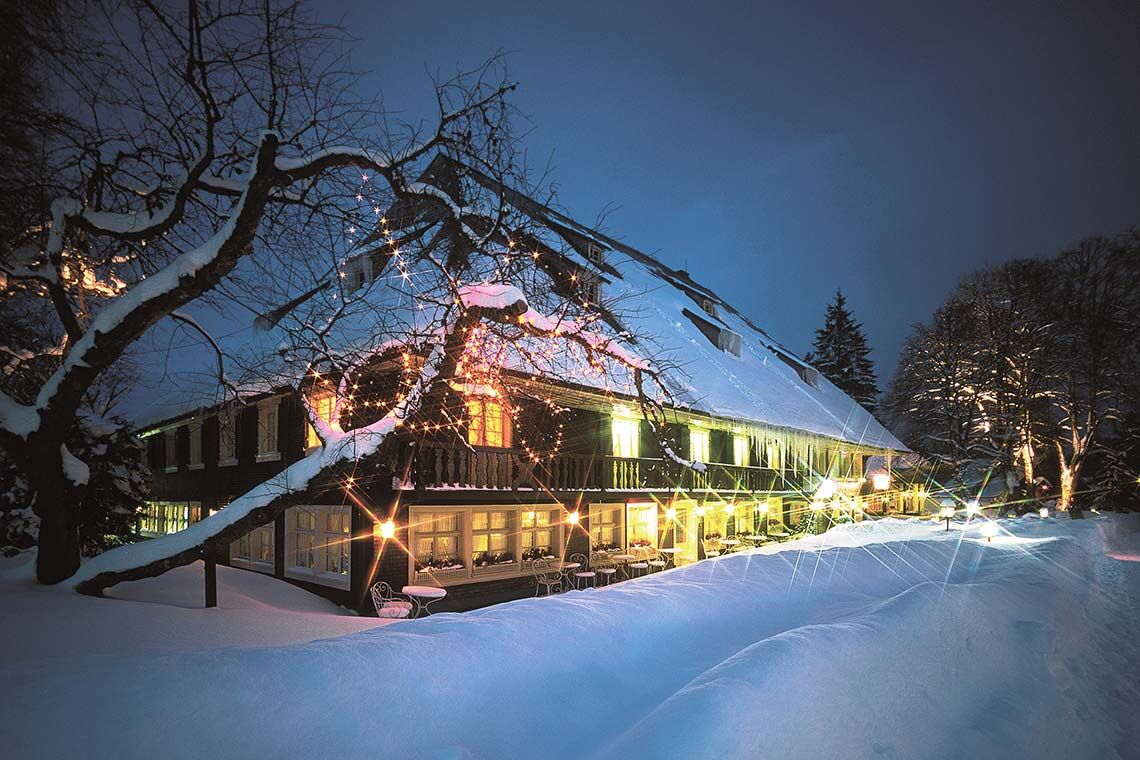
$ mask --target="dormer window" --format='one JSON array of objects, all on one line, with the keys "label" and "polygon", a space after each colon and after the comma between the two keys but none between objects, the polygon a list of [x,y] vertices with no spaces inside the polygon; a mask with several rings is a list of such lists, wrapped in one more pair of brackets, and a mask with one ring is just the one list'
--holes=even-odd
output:
[{"label": "dormer window", "polygon": [[504,448],[511,448],[511,421],[508,411],[497,397],[486,396],[468,399],[467,408],[469,417],[468,434],[468,443],[473,446]]},{"label": "dormer window", "polygon": [[[600,304],[602,297],[602,284],[600,276],[594,272],[583,270],[582,275],[582,285],[581,289],[583,300],[587,306]],[[604,266],[604,251],[601,247],[591,243],[587,245],[585,257],[589,262],[599,269]]]},{"label": "dormer window", "polygon": [[370,255],[361,255],[348,260],[343,267],[342,276],[345,282],[345,291],[351,293],[362,288],[373,280],[373,264]]},{"label": "dormer window", "polygon": [[681,311],[701,332],[708,340],[720,350],[738,357],[742,355],[742,336],[738,333],[720,325],[715,324],[686,308]]},{"label": "dormer window", "polygon": [[716,301],[706,296],[701,296],[697,299],[700,306],[704,312],[715,318],[719,318],[718,310]]}]

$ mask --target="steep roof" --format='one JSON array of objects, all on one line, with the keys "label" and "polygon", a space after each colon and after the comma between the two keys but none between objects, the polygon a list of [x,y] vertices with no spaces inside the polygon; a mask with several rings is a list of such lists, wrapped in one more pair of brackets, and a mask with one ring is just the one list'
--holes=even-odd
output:
[{"label": "steep roof", "polygon": [[[663,366],[663,380],[678,407],[735,421],[790,428],[866,446],[906,451],[906,447],[862,407],[733,306],[684,271],[672,269],[659,260],[509,188],[504,193],[509,202],[534,221],[540,244],[566,258],[574,266],[595,272],[602,281],[603,304],[616,304],[616,322],[631,335],[631,348]],[[139,426],[155,424],[220,401],[216,378],[216,356],[205,343],[183,333],[177,348],[178,359],[145,363],[142,381],[124,406],[127,415]],[[197,316],[213,333],[226,354],[242,357],[242,367],[259,366],[257,377],[233,378],[245,393],[264,392],[295,379],[277,355],[280,337],[263,323],[253,330],[253,315],[230,306],[225,312]],[[377,299],[389,299],[392,311],[410,311],[410,304],[379,287]],[[160,330],[143,352],[157,353],[169,336]],[[368,322],[346,325],[347,332],[369,333]],[[603,251],[602,263],[586,256],[588,245]],[[577,384],[592,386],[590,377],[569,377]],[[473,172],[469,175],[483,183],[494,182]],[[296,296],[310,296],[320,288]]]}]

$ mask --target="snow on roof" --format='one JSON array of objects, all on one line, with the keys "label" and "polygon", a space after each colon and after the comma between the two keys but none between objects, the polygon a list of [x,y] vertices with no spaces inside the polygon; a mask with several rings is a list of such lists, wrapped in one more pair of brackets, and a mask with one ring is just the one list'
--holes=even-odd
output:
[{"label": "snow on roof", "polygon": [[[507,194],[518,209],[537,222],[539,240],[577,266],[599,267],[574,248],[589,243],[604,251],[602,299],[629,335],[632,354],[662,363],[665,383],[678,407],[735,421],[794,429],[867,446],[904,451],[908,449],[871,414],[710,289],[697,283],[688,272],[672,269],[655,258],[582,224],[513,190]],[[175,340],[169,327],[142,350],[158,360],[149,362],[147,376],[126,405],[128,417],[140,426],[155,424],[223,401],[217,383],[216,358],[198,336],[182,331]],[[279,358],[280,336],[272,329],[253,329],[254,317],[233,307],[226,313],[195,314],[196,318],[212,331],[227,354],[242,357],[241,367],[258,366],[259,372],[236,383],[247,396],[294,384],[297,372]],[[364,341],[374,333],[374,307],[337,328]],[[372,288],[391,313],[414,312],[407,295],[393,294],[390,287]],[[515,288],[485,285],[470,290],[472,296],[496,305],[505,297],[516,297]],[[588,375],[572,377],[577,384],[610,389]],[[729,339],[714,345],[709,329],[724,332]],[[566,379],[564,366],[548,370],[552,379]],[[702,310],[701,298],[714,304],[715,315]],[[412,314],[408,321],[431,319],[431,314]],[[163,345],[172,345],[165,358],[160,355]],[[316,289],[314,299],[326,296]],[[698,320],[707,321],[703,332]]]}]

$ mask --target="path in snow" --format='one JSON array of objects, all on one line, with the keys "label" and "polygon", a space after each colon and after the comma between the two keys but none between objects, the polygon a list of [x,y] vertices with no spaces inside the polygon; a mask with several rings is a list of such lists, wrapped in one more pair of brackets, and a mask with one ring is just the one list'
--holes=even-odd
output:
[{"label": "path in snow", "polygon": [[[7,685],[0,700],[8,743],[21,756],[113,755],[128,757],[274,756],[399,757],[973,757],[1135,758],[1140,671],[1140,562],[1119,559],[1140,556],[1140,519],[1119,517],[1078,521],[1025,519],[1003,523],[1011,534],[988,544],[974,530],[945,532],[929,523],[885,521],[844,527],[810,541],[710,561],[603,589],[509,603],[463,615],[444,614],[333,639],[280,647],[70,659],[66,664],[13,664],[0,673]],[[74,728],[67,733],[51,730],[62,719]]]}]

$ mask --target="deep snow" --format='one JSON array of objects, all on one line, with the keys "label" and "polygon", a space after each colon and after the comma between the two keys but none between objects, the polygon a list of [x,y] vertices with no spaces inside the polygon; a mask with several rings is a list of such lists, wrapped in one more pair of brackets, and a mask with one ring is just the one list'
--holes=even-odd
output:
[{"label": "deep snow", "polygon": [[[1098,517],[1082,521],[1030,518],[1002,522],[1006,533],[987,544],[975,528],[944,531],[940,523],[887,520],[838,528],[815,539],[705,562],[604,589],[508,603],[472,613],[444,614],[311,643],[162,653],[135,652],[24,661],[18,649],[7,644],[0,709],[5,748],[14,756],[223,757],[723,757],[892,758],[987,757],[1128,758],[1140,754],[1140,518]],[[77,625],[62,609],[69,604],[116,604],[61,596],[56,625]]]}]

